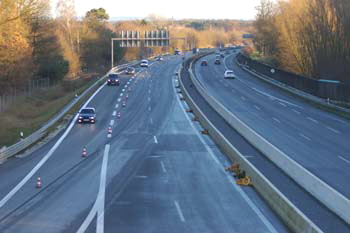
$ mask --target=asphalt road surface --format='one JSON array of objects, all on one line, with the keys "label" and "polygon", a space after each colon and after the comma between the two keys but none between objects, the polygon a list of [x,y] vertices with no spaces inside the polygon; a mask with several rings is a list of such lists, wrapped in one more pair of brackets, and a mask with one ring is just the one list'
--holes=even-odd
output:
[{"label": "asphalt road surface", "polygon": [[[242,188],[235,185],[232,177],[224,171],[224,165],[229,163],[207,136],[199,135],[200,126],[192,123],[184,110],[186,104],[180,103],[174,87],[174,74],[182,60],[177,56],[171,56],[160,62],[153,62],[149,68],[138,69],[135,77],[121,75],[121,86],[103,86],[86,106],[97,108],[97,124],[77,124],[73,122],[61,133],[44,146],[26,157],[11,159],[0,166],[0,232],[30,233],[47,232],[208,232],[288,232],[271,210],[263,203],[252,188]],[[34,187],[39,176],[43,186],[39,189]],[[87,149],[87,158],[81,157],[83,147]],[[113,132],[109,137],[107,131],[108,127],[112,127]]]}]

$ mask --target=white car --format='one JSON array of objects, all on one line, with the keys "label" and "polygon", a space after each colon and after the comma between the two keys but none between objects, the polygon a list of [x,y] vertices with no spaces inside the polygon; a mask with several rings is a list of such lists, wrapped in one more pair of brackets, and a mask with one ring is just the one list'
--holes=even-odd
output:
[{"label": "white car", "polygon": [[232,79],[236,78],[236,77],[233,71],[231,70],[226,70],[224,74],[224,78],[227,79],[231,78]]},{"label": "white car", "polygon": [[142,60],[140,64],[141,67],[148,67],[149,65],[148,64],[148,60]]}]

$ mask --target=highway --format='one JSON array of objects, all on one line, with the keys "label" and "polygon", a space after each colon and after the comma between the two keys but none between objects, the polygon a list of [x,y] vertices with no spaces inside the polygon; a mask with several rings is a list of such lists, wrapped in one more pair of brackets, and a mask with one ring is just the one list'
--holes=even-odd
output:
[{"label": "highway", "polygon": [[[285,227],[254,191],[251,187],[242,188],[234,184],[234,180],[223,168],[229,163],[207,136],[200,135],[200,125],[191,122],[189,114],[185,112],[186,104],[180,101],[176,93],[174,75],[182,60],[177,56],[169,56],[162,62],[152,62],[149,68],[138,68],[135,77],[121,75],[121,83],[120,87],[103,85],[88,102],[87,106],[97,108],[97,123],[92,125],[72,123],[63,131],[38,150],[23,158],[13,158],[0,166],[0,232],[30,233],[47,232],[187,232],[289,232]],[[37,176],[41,177],[42,185],[41,189],[35,188]],[[108,138],[107,129],[110,125],[114,131]],[[85,146],[88,156],[83,159],[81,155]]]},{"label": "highway", "polygon": [[[350,175],[350,146],[349,142],[350,132],[350,124],[341,118],[313,107],[299,100],[294,98],[277,88],[265,83],[238,67],[233,58],[234,54],[224,57],[222,65],[214,65],[215,54],[202,59],[208,59],[209,67],[201,67],[198,61],[195,67],[196,74],[202,84],[209,92],[209,93],[250,127],[297,162],[348,198],[350,198],[350,187],[349,183]],[[226,69],[234,70],[238,78],[234,80],[223,79],[223,75]]]}]

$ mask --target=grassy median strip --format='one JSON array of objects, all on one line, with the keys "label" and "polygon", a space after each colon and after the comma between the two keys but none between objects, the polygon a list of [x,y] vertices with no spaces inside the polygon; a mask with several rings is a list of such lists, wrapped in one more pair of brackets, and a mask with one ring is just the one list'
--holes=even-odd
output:
[{"label": "grassy median strip", "polygon": [[[82,80],[73,84],[71,83],[61,83],[55,86],[45,90],[37,90],[31,97],[22,97],[6,111],[0,114],[0,149],[4,146],[9,146],[19,141],[20,139],[20,132],[24,132],[24,138],[37,130],[54,116],[75,97],[75,93],[79,95],[96,81],[96,79],[91,80]],[[83,100],[81,100],[76,105],[72,111],[76,111]],[[91,91],[95,90],[94,87]]]}]

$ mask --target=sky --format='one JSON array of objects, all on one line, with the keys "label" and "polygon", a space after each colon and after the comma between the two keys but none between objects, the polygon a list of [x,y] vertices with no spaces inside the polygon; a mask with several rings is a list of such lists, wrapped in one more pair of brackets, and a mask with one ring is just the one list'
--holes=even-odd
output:
[{"label": "sky", "polygon": [[[78,16],[84,16],[87,11],[94,8],[99,8],[101,7],[106,9],[111,18],[118,17],[132,17],[143,18],[150,14],[156,14],[161,15],[167,18],[181,19],[185,18],[200,19],[254,19],[255,13],[255,7],[260,4],[260,0],[171,0],[173,1],[165,0],[135,0],[131,1],[121,0],[75,0],[75,6]],[[55,8],[58,0],[51,0],[53,14],[55,12]]]}]

